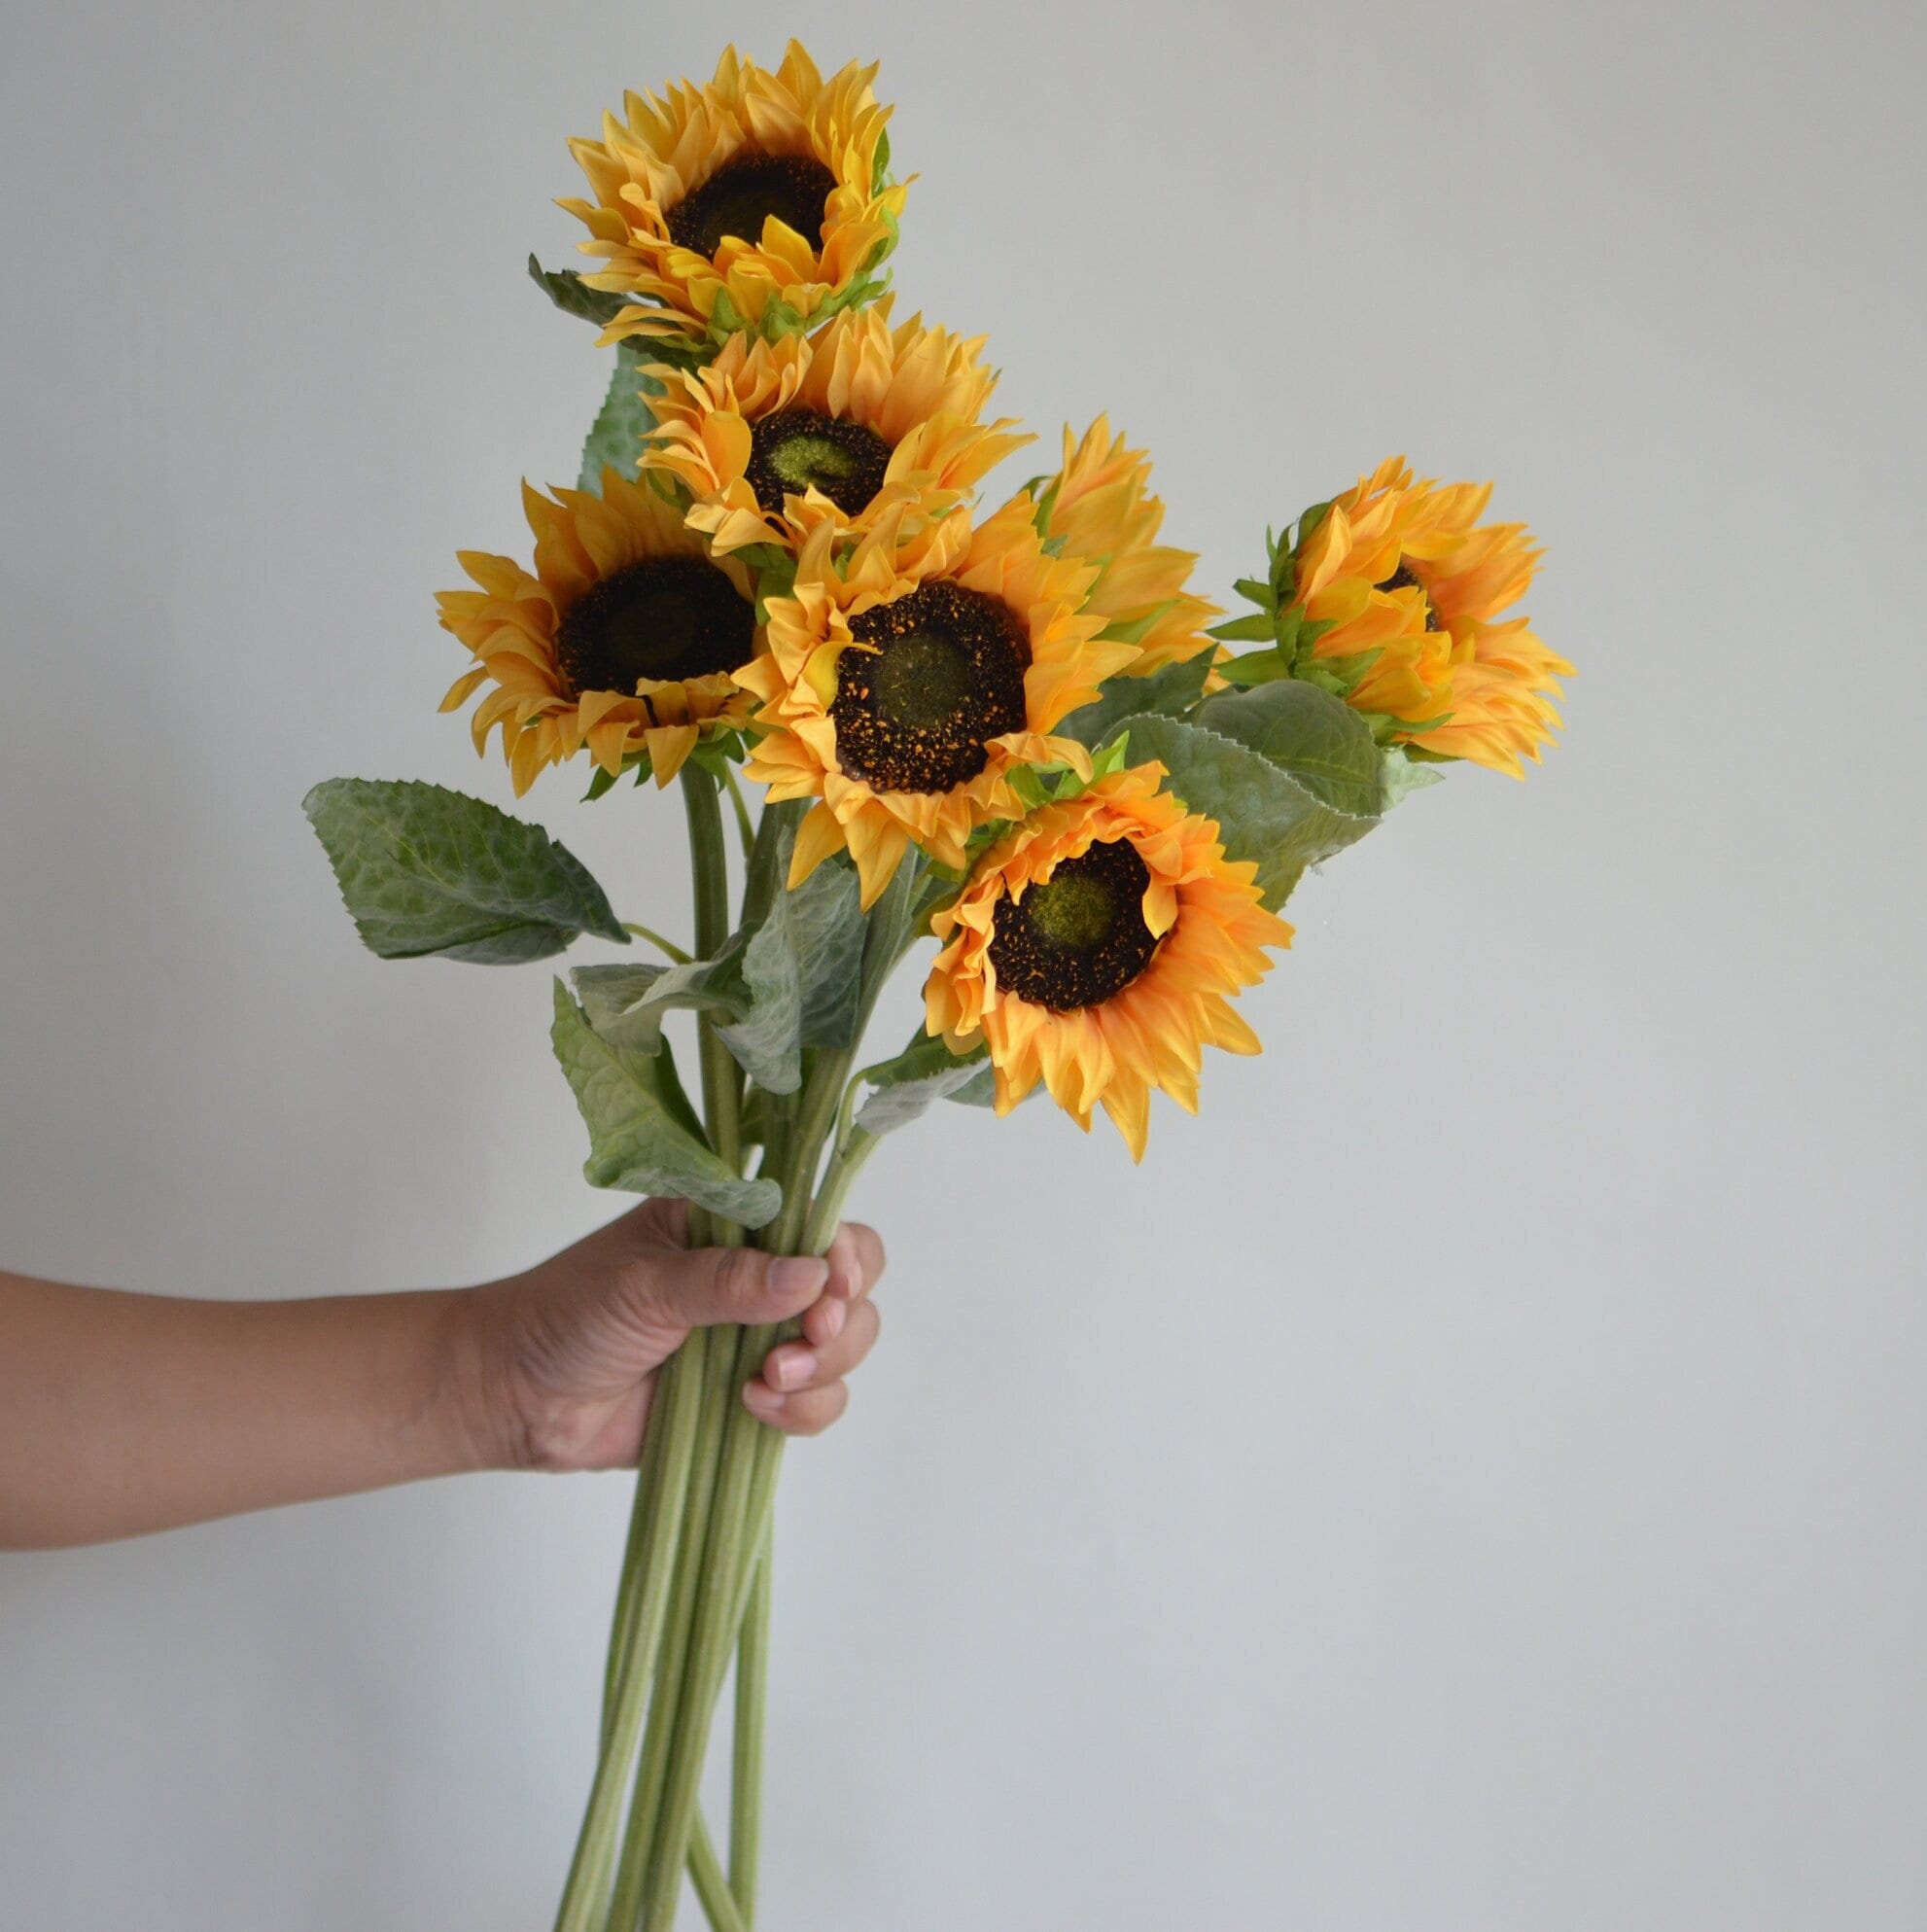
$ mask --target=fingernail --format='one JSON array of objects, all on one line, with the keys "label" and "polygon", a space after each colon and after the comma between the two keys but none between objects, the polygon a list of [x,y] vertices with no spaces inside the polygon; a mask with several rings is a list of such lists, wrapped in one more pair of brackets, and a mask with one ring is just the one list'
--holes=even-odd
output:
[{"label": "fingernail", "polygon": [[820,1292],[827,1277],[827,1265],[821,1257],[797,1257],[779,1258],[771,1266],[768,1279],[773,1291],[786,1298]]},{"label": "fingernail", "polygon": [[823,1340],[832,1341],[839,1335],[846,1323],[847,1316],[844,1304],[836,1299],[826,1298],[821,1303],[822,1311],[819,1319],[824,1331]]},{"label": "fingernail", "polygon": [[745,1403],[753,1411],[760,1414],[773,1415],[781,1411],[785,1397],[759,1379],[748,1383],[743,1391]]},{"label": "fingernail", "polygon": [[766,1378],[779,1389],[793,1389],[804,1385],[818,1369],[818,1359],[814,1352],[806,1349],[791,1348],[779,1351],[766,1366]]}]

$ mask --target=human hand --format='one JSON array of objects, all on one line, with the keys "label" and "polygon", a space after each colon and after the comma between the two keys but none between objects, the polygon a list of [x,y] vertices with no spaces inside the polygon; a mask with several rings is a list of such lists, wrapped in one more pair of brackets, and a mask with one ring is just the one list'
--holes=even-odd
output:
[{"label": "human hand", "polygon": [[639,1458],[659,1370],[694,1327],[727,1322],[774,1323],[801,1316],[802,1338],[777,1346],[742,1397],[757,1418],[790,1434],[811,1435],[830,1425],[848,1407],[846,1376],[865,1358],[877,1338],[880,1320],[869,1295],[886,1263],[877,1233],[858,1223],[840,1227],[824,1258],[772,1256],[751,1248],[688,1248],[688,1203],[652,1199],[522,1275],[470,1291],[474,1425],[483,1458],[496,1466],[574,1470],[633,1466]]}]

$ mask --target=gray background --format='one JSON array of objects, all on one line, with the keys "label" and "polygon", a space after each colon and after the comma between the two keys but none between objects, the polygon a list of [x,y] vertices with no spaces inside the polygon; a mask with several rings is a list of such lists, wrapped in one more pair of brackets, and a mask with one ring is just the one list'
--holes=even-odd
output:
[{"label": "gray background", "polygon": [[[1302,891],[1299,945],[1247,1004],[1268,1055],[1214,1063],[1197,1123],[1161,1105],[1143,1170],[1042,1105],[1004,1124],[955,1109],[877,1159],[861,1199],[892,1244],[887,1337],[846,1426],[791,1457],[782,1506],[770,1931],[1273,1925],[1335,1931],[1916,1927],[1927,1920],[1922,1377],[1919,365],[1920,25],[1898,6],[914,7],[80,5],[13,13],[0,83],[0,613],[6,753],[0,759],[0,1234],[8,1266],[73,1279],[235,1296],[463,1282],[520,1267],[612,1212],[578,1180],[581,1128],[546,1052],[544,974],[380,966],[357,950],[298,802],[323,775],[420,776],[509,797],[435,705],[462,656],[431,617],[457,544],[519,549],[516,476],[568,480],[607,363],[520,279],[525,251],[569,259],[567,135],[631,86],[708,69],[726,33],[767,60],[796,24],[826,63],[877,53],[913,192],[897,269],[905,305],[991,334],[1006,405],[1046,433],[1106,407],[1156,452],[1173,529],[1222,587],[1277,521],[1398,448],[1431,472],[1486,477],[1551,545],[1532,614],[1577,662],[1567,745],[1523,788],[1466,767]],[[600,1643],[624,1503],[618,1480],[470,1479],[76,1554],[0,1559],[0,1923],[44,1932],[545,1926],[589,1770]],[[573,776],[530,802],[643,917],[683,920],[676,816],[577,806]]]}]

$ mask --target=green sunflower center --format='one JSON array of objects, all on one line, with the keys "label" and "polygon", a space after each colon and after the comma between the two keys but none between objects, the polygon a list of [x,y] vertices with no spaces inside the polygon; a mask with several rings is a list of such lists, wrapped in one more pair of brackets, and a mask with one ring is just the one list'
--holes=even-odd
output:
[{"label": "green sunflower center", "polygon": [[786,496],[816,488],[849,515],[860,514],[882,488],[893,448],[878,433],[864,425],[802,408],[789,408],[769,415],[753,425],[751,456],[745,474],[759,505],[768,511],[782,511]]},{"label": "green sunflower center", "polygon": [[1402,560],[1391,576],[1382,580],[1376,587],[1386,591],[1417,586],[1425,594],[1425,628],[1429,631],[1439,631],[1441,625],[1424,585]]},{"label": "green sunflower center", "polygon": [[754,611],[726,573],[709,561],[692,555],[641,559],[592,586],[573,603],[559,625],[556,641],[557,659],[576,695],[588,691],[635,692],[640,680],[685,680],[731,671],[748,662],[753,653]]},{"label": "green sunflower center", "polygon": [[988,740],[1024,727],[1027,716],[1024,679],[1032,658],[1027,633],[1007,605],[997,598],[941,580],[852,619],[853,636],[871,650],[845,649],[838,661],[838,687],[831,705],[840,765],[880,791],[944,792],[976,777],[988,762]]},{"label": "green sunflower center", "polygon": [[766,218],[773,215],[804,238],[814,250],[821,244],[827,198],[838,184],[830,169],[813,157],[779,157],[752,153],[732,159],[690,194],[666,212],[665,220],[673,242],[713,259],[728,235],[754,246],[760,242]]},{"label": "green sunflower center", "polygon": [[999,988],[1060,1013],[1077,1010],[1112,999],[1144,972],[1159,943],[1144,920],[1141,903],[1151,878],[1143,859],[1127,839],[1093,844],[1082,856],[1059,861],[1048,881],[1029,886],[1021,898],[1004,898],[997,904],[989,955]]}]

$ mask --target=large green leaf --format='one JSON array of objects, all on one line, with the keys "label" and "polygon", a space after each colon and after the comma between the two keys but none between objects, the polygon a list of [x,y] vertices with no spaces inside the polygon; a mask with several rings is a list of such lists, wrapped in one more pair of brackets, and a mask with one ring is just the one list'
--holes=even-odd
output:
[{"label": "large green leaf", "polygon": [[629,940],[601,888],[574,856],[541,829],[475,798],[424,783],[337,779],[317,785],[303,801],[365,944],[383,958],[439,956],[479,964],[512,964],[555,955],[583,932],[624,944]]},{"label": "large green leaf", "polygon": [[840,1049],[856,1044],[865,924],[861,910],[858,876],[846,854],[839,853],[823,861],[794,892],[783,892],[793,848],[794,825],[787,823],[778,828],[772,860],[786,940],[795,964],[800,1002],[799,1036],[801,1046]]},{"label": "large green leaf", "polygon": [[964,1099],[966,1088],[992,1088],[992,1075],[984,1046],[962,1058],[953,1053],[942,1038],[925,1036],[891,1060],[863,1070],[861,1078],[872,1088],[854,1116],[857,1128],[879,1138],[920,1118],[931,1105],[942,1099]]},{"label": "large green leaf", "polygon": [[654,423],[648,398],[661,392],[658,380],[644,373],[635,350],[627,342],[618,347],[604,403],[584,442],[578,484],[584,490],[599,493],[606,466],[631,480],[637,475],[641,442]]},{"label": "large green leaf", "polygon": [[650,1195],[683,1195],[715,1213],[752,1228],[765,1225],[782,1210],[782,1190],[772,1179],[744,1179],[709,1146],[677,1078],[671,1052],[637,1052],[602,1037],[558,979],[551,1039],[589,1131],[591,1151],[583,1173],[592,1185]]},{"label": "large green leaf", "polygon": [[1190,710],[1202,694],[1211,653],[1206,650],[1191,659],[1142,677],[1116,676],[1103,684],[1098,700],[1069,714],[1056,730],[1094,750],[1113,737],[1120,722],[1128,717],[1148,714],[1178,716]]},{"label": "large green leaf", "polygon": [[1158,717],[1126,720],[1133,761],[1156,757],[1169,771],[1169,788],[1191,809],[1216,821],[1228,857],[1257,862],[1256,881],[1270,908],[1282,906],[1306,867],[1355,842],[1377,824],[1377,816],[1337,811],[1297,776],[1243,743],[1198,724]]},{"label": "large green leaf", "polygon": [[716,959],[668,966],[613,965],[577,968],[572,976],[590,1022],[604,1038],[626,1050],[653,1054],[662,1049],[662,1024],[669,1012],[679,1009],[712,1013],[718,1034],[750,1076],[772,1093],[790,1093],[800,1085],[801,987],[797,963],[789,943],[787,899],[779,894],[769,919],[732,936]]},{"label": "large green leaf", "polygon": [[1200,707],[1194,722],[1249,748],[1288,772],[1325,805],[1351,817],[1374,818],[1382,809],[1382,755],[1368,725],[1342,700],[1309,683],[1286,680],[1212,696]]}]

